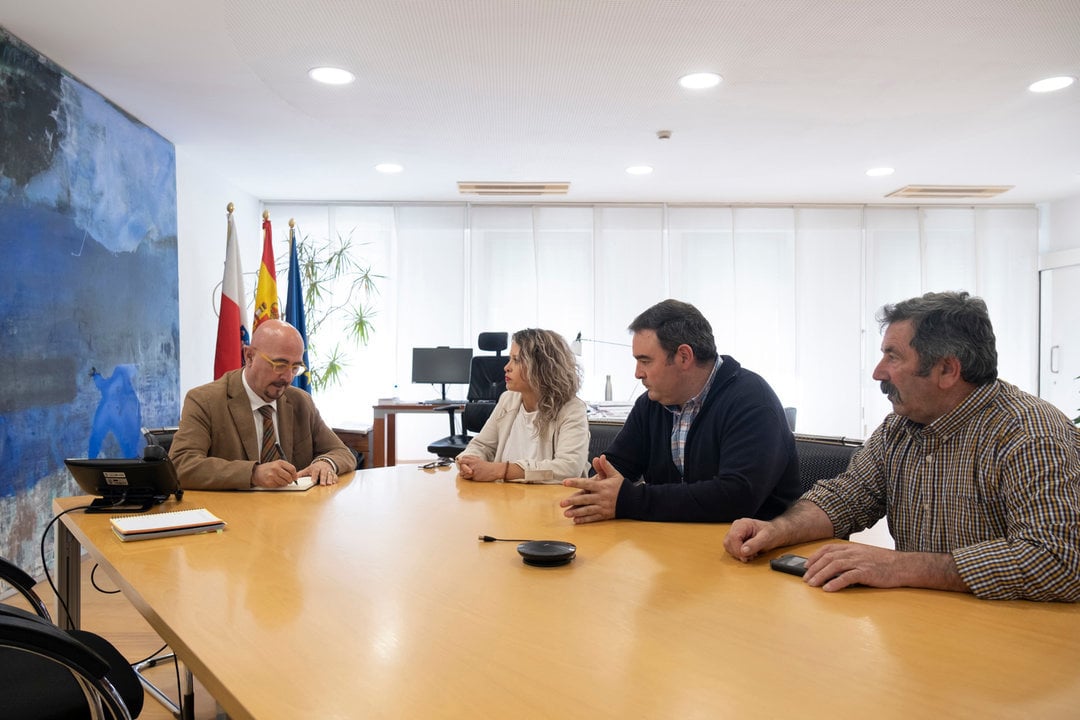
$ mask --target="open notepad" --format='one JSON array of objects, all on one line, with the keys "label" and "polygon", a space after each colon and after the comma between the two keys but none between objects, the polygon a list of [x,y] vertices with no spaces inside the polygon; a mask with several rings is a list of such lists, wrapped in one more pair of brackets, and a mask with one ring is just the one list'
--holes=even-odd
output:
[{"label": "open notepad", "polygon": [[283,486],[275,487],[253,487],[249,489],[252,491],[281,492],[295,492],[306,491],[315,485],[314,480],[309,476],[298,477],[295,482]]},{"label": "open notepad", "polygon": [[172,536],[216,531],[224,528],[227,523],[204,508],[188,510],[160,513],[118,516],[110,518],[111,528],[122,542]]}]

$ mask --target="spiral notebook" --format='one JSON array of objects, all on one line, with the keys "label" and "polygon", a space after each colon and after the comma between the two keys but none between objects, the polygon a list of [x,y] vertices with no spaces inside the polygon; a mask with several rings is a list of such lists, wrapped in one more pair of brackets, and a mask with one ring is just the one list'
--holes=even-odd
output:
[{"label": "spiral notebook", "polygon": [[162,537],[218,531],[224,528],[226,524],[223,520],[204,508],[158,513],[118,516],[110,518],[112,529],[119,539],[124,542]]}]

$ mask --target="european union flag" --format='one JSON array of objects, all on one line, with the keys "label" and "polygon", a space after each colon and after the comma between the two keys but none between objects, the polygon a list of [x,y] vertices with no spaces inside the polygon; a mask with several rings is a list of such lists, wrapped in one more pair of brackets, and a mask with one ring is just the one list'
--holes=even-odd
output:
[{"label": "european union flag", "polygon": [[303,289],[301,283],[301,275],[296,246],[296,227],[290,227],[290,254],[285,314],[285,321],[294,327],[300,334],[304,342],[303,364],[308,369],[296,377],[292,384],[310,393],[310,366],[307,348],[307,339]]}]

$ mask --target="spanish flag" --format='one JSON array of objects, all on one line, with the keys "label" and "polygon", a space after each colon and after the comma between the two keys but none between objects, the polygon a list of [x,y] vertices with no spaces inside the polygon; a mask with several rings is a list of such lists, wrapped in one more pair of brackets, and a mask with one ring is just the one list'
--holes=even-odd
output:
[{"label": "spanish flag", "polygon": [[280,319],[280,314],[276,278],[276,271],[272,240],[272,232],[268,209],[264,210],[262,227],[263,231],[263,248],[255,295],[255,302],[254,319],[252,331],[258,328],[261,322],[268,319]]}]

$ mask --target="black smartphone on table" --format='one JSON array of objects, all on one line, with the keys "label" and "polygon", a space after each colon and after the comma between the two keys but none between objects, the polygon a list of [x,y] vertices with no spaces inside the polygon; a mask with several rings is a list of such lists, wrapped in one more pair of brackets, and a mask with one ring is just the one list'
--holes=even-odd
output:
[{"label": "black smartphone on table", "polygon": [[770,567],[774,570],[791,574],[802,577],[805,574],[807,558],[792,554],[785,554],[770,561]]}]

